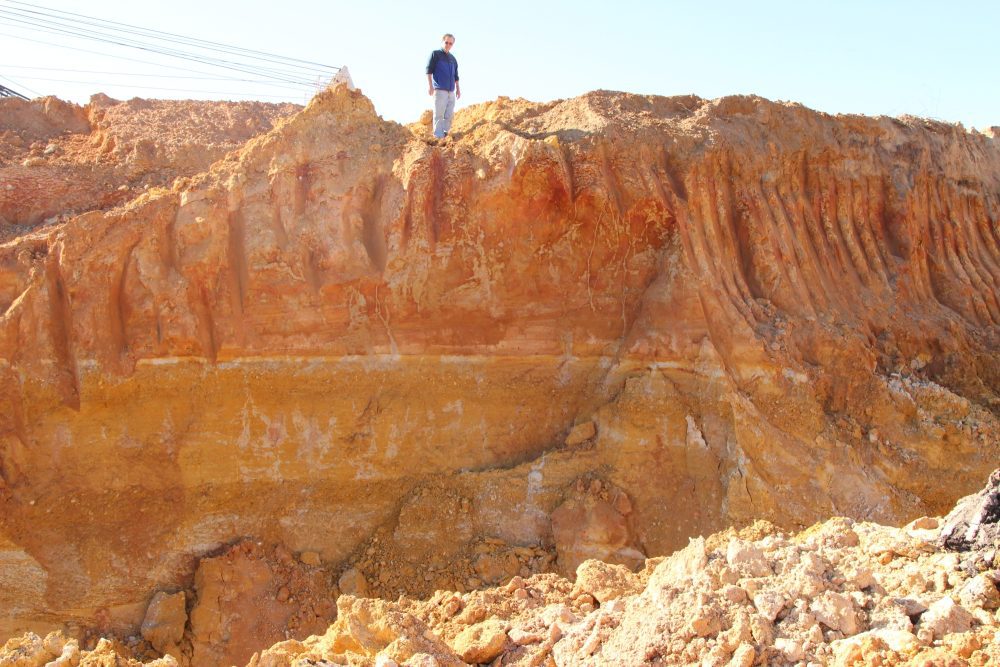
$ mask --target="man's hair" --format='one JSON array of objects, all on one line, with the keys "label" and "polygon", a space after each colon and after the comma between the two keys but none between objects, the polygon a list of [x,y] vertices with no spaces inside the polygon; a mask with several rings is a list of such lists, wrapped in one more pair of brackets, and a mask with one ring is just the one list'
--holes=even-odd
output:
[{"label": "man's hair", "polygon": [[443,41],[448,38],[450,38],[455,41],[455,38],[453,34],[449,33],[445,33],[442,37],[441,40]]}]

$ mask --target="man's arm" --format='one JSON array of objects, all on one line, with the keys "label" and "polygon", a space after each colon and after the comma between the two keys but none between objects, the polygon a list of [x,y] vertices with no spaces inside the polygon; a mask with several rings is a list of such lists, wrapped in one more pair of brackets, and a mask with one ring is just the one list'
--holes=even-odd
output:
[{"label": "man's arm", "polygon": [[428,85],[428,94],[433,95],[434,93],[432,77],[438,55],[438,51],[433,51],[427,65],[426,70]]},{"label": "man's arm", "polygon": [[455,85],[456,99],[461,98],[461,93],[459,80],[458,67],[457,59],[455,59]]}]

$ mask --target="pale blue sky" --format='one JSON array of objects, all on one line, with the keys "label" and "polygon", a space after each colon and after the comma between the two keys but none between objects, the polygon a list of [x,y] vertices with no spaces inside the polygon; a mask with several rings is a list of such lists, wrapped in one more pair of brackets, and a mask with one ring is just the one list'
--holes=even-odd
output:
[{"label": "pale blue sky", "polygon": [[[619,0],[615,2],[512,0],[496,3],[424,3],[375,0],[353,2],[172,0],[168,3],[139,0],[53,0],[24,4],[0,0],[0,83],[26,94],[51,94],[84,104],[92,93],[103,92],[117,98],[143,97],[306,101],[309,89],[275,89],[257,83],[158,78],[148,74],[196,75],[122,60],[128,58],[173,63],[185,68],[209,70],[129,49],[71,39],[12,25],[9,12],[40,6],[329,64],[348,66],[354,79],[384,117],[402,122],[415,121],[428,103],[424,65],[443,32],[454,32],[464,94],[459,107],[504,96],[543,101],[574,96],[598,88],[667,96],[693,93],[707,99],[740,92],[799,102],[824,112],[926,116],[979,128],[1000,124],[1000,2],[957,0],[947,3],[916,0],[817,2],[692,2]],[[50,45],[55,43],[116,55],[116,59]],[[71,69],[144,74],[131,76],[66,71]]]}]

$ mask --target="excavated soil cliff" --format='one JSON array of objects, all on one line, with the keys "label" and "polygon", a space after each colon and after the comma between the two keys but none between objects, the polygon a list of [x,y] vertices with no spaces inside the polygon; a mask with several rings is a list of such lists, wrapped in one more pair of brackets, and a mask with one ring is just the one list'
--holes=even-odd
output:
[{"label": "excavated soil cliff", "polygon": [[195,665],[243,664],[273,642],[319,632],[360,597],[430,596],[438,589],[465,595],[521,577],[548,603],[568,594],[549,572],[571,577],[588,558],[635,568],[686,546],[689,538],[764,519],[786,532],[832,516],[899,525],[921,515],[937,516],[982,484],[1000,457],[1000,138],[926,120],[834,116],[753,97],[661,98],[602,92],[546,104],[504,99],[459,112],[450,140],[433,145],[425,128],[384,122],[360,93],[339,88],[319,94],[306,108],[96,100],[87,107],[0,100],[0,314],[0,635],[61,628],[75,638],[144,636],[135,650],[170,652]]}]

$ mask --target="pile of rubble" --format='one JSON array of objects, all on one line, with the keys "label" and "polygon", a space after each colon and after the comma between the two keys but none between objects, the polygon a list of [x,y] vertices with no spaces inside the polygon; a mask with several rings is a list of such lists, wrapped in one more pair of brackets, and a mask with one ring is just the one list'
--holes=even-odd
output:
[{"label": "pile of rubble", "polygon": [[[578,566],[575,583],[551,573],[513,578],[503,586],[466,593],[438,591],[430,599],[389,601],[342,595],[337,602],[337,619],[323,635],[282,642],[251,658],[251,667],[301,667],[305,665],[354,665],[442,667],[476,664],[500,666],[575,665],[686,665],[746,667],[753,665],[1000,665],[1000,469],[981,493],[963,499],[947,518],[921,518],[900,529],[836,517],[792,536],[763,523],[698,539],[669,557],[649,560],[640,572],[590,559]],[[144,662],[130,655],[127,641],[101,639],[91,651],[82,651],[78,642],[55,632],[44,639],[30,634],[9,642],[0,653],[0,667],[139,665],[162,667],[187,662],[184,654]]]}]

